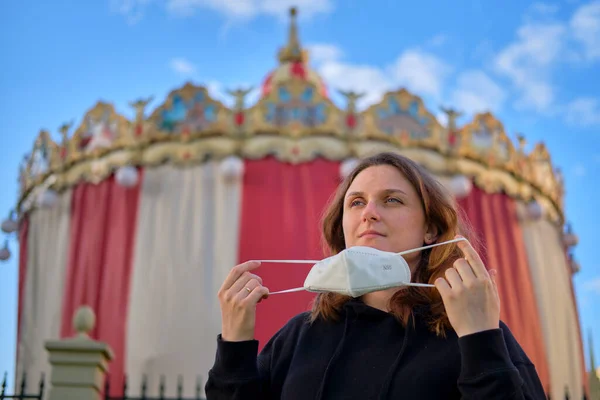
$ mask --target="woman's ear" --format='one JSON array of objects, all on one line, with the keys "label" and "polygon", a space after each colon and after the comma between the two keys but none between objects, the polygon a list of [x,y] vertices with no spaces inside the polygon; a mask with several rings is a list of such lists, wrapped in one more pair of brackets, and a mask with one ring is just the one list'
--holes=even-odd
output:
[{"label": "woman's ear", "polygon": [[433,243],[437,240],[438,235],[438,231],[436,227],[434,226],[429,226],[425,234],[424,238],[424,242],[428,245],[429,245]]}]

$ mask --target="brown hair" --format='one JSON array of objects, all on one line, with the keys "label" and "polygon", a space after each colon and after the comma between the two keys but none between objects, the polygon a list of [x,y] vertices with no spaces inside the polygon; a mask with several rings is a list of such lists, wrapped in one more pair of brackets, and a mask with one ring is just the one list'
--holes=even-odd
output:
[{"label": "brown hair", "polygon": [[[345,249],[345,241],[342,224],[344,196],[358,174],[369,167],[381,165],[389,165],[395,167],[412,185],[420,198],[427,225],[436,228],[437,234],[436,243],[453,239],[457,233],[470,239],[469,230],[453,198],[443,186],[428,172],[415,162],[403,156],[393,153],[380,153],[362,160],[341,183],[324,212],[322,223],[322,233],[326,255],[334,255]],[[416,306],[429,306],[425,316],[432,331],[441,336],[451,327],[439,292],[434,288],[410,287],[397,291],[390,300],[390,310],[405,326]],[[455,243],[426,250],[421,253],[421,258],[413,275],[413,282],[432,283],[439,277],[443,277],[446,270],[452,266],[455,260],[462,257],[462,253]],[[341,308],[351,297],[333,293],[323,293],[317,295],[313,303],[311,318],[312,322],[317,319],[334,320],[338,318]]]}]

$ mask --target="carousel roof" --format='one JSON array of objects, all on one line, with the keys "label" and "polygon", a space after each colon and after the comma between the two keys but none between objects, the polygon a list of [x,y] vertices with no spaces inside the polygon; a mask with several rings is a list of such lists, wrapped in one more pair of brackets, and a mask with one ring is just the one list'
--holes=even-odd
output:
[{"label": "carousel roof", "polygon": [[20,170],[20,194],[17,210],[21,213],[35,207],[36,199],[48,189],[61,190],[82,181],[99,182],[121,168],[136,166],[151,166],[165,163],[184,164],[225,157],[258,158],[270,155],[291,163],[305,162],[318,157],[340,160],[363,157],[378,151],[394,151],[404,153],[440,176],[460,174],[472,178],[476,184],[489,192],[501,191],[527,202],[535,200],[552,221],[563,223],[563,183],[560,171],[554,168],[548,151],[543,143],[536,144],[531,152],[525,152],[525,140],[521,135],[515,145],[505,133],[502,123],[490,113],[477,114],[469,123],[459,127],[456,122],[461,113],[451,108],[443,109],[448,117],[448,126],[442,126],[419,97],[403,89],[386,93],[380,102],[362,111],[357,110],[356,103],[362,94],[354,92],[340,92],[346,99],[347,105],[340,109],[329,99],[326,86],[318,74],[308,66],[308,51],[301,47],[296,24],[296,10],[292,10],[287,44],[278,53],[279,64],[264,80],[259,101],[247,106],[245,99],[250,90],[241,88],[228,91],[235,101],[231,108],[212,97],[205,87],[189,83],[169,93],[164,103],[148,114],[146,108],[152,98],[144,98],[130,103],[137,113],[133,121],[124,117],[110,103],[100,102],[87,111],[78,127],[71,133],[72,124],[65,124],[59,128],[61,139],[55,142],[48,131],[42,130],[35,141],[32,152],[24,157]]}]

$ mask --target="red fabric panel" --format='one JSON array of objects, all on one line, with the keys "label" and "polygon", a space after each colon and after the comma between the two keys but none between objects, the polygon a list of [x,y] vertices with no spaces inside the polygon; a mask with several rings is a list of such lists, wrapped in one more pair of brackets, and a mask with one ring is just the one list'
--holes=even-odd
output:
[{"label": "red fabric panel", "polygon": [[534,363],[543,385],[548,389],[549,375],[539,314],[530,273],[525,245],[522,239],[522,233],[517,219],[516,205],[513,199],[502,193],[488,194],[475,186],[468,197],[459,201],[482,244],[485,250],[479,249],[487,267],[498,271],[497,280],[501,303],[501,318],[509,327],[527,354]]},{"label": "red fabric panel", "polygon": [[18,287],[18,305],[17,328],[17,340],[16,359],[18,360],[19,355],[18,353],[19,345],[21,338],[21,326],[23,306],[24,297],[26,288],[25,288],[27,268],[28,241],[29,221],[28,217],[26,215],[20,222],[18,234],[19,246],[19,264]]},{"label": "red fabric panel", "polygon": [[[242,198],[239,257],[240,262],[255,259],[323,259],[319,222],[325,205],[339,183],[339,162],[318,159],[307,163],[292,165],[270,157],[260,160],[246,160]],[[261,349],[269,338],[293,316],[308,309],[314,295],[306,292],[276,295],[258,304],[257,313],[256,337],[260,342]],[[312,265],[266,263],[255,271],[263,280],[263,284],[273,291],[303,286],[305,278]]]},{"label": "red fabric panel", "polygon": [[[62,309],[61,337],[69,337],[75,333],[72,326],[73,315],[79,306],[88,305],[93,308],[96,314],[96,326],[91,335],[94,339],[108,342],[114,353],[114,358],[110,365],[111,386],[115,391],[122,386],[123,371],[125,360],[125,331],[128,308],[129,289],[139,196],[140,184],[133,188],[123,188],[111,177],[97,185],[85,183],[78,186],[73,190],[72,199],[69,250],[64,298]],[[143,176],[140,172],[140,183]]]}]

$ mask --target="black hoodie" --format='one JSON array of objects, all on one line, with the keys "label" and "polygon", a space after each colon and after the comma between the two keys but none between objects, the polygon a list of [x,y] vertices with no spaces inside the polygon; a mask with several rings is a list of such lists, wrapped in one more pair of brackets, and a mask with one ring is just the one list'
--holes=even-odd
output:
[{"label": "black hoodie", "polygon": [[534,367],[505,324],[501,323],[501,329],[490,330],[458,338],[453,331],[447,332],[446,338],[438,337],[428,329],[424,321],[425,310],[417,311],[405,329],[393,315],[366,305],[359,300],[350,300],[343,308],[339,322],[316,321],[310,324],[308,313],[303,313],[293,318],[278,332],[274,335],[257,358],[258,341],[225,342],[218,336],[216,359],[206,385],[207,400],[272,399],[292,400],[357,399],[363,400],[408,399],[546,399],[543,389]]}]

